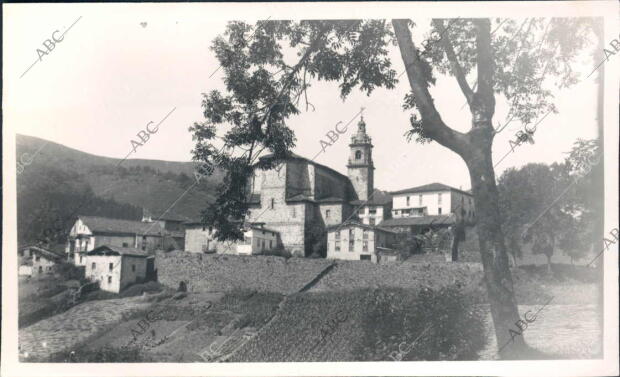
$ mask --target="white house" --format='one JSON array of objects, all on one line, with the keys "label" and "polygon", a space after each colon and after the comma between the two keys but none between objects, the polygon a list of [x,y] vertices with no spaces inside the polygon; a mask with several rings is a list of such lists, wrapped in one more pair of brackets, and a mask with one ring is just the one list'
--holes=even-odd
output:
[{"label": "white house", "polygon": [[463,217],[466,222],[474,222],[475,214],[473,196],[468,192],[439,183],[433,183],[425,185],[411,188],[390,193],[392,196],[392,217],[395,219],[405,217],[437,216],[455,214]]},{"label": "white house", "polygon": [[396,241],[397,233],[380,227],[363,224],[354,221],[350,221],[336,226],[328,227],[327,246],[327,259],[358,260],[368,260],[376,263],[381,261],[382,255],[390,255],[389,259],[393,259],[391,255],[399,253],[394,249]]},{"label": "white house", "polygon": [[276,249],[280,245],[279,240],[279,232],[265,228],[259,225],[252,225],[247,227],[244,233],[244,239],[241,241],[233,242],[219,241],[213,237],[214,231],[210,230],[199,222],[185,223],[185,251],[195,253],[209,253],[228,254],[253,255]]},{"label": "white house", "polygon": [[140,249],[134,248],[103,245],[87,252],[85,258],[85,275],[87,279],[99,282],[99,286],[101,290],[118,293],[126,287],[131,284],[144,281],[147,275],[147,260],[148,254]]}]

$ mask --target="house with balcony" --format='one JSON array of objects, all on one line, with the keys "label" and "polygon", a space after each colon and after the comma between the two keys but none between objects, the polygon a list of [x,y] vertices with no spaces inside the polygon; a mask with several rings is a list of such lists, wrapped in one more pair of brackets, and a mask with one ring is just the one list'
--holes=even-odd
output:
[{"label": "house with balcony", "polygon": [[475,217],[475,213],[473,197],[471,193],[440,183],[433,183],[425,185],[419,186],[397,191],[391,193],[392,199],[392,219],[412,217],[443,216],[450,215],[461,216],[468,223],[473,223]]}]

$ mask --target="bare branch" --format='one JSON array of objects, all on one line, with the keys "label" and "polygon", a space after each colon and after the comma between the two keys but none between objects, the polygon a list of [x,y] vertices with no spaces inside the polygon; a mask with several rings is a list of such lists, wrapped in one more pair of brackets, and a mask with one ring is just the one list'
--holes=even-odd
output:
[{"label": "bare branch", "polygon": [[404,19],[393,19],[392,23],[397,39],[402,58],[405,65],[409,83],[413,93],[422,118],[422,128],[425,135],[462,156],[466,154],[469,143],[468,136],[452,129],[444,123],[434,105],[432,97],[429,92],[428,87],[428,82],[424,74],[422,63],[418,50],[413,43],[408,25],[408,21]]},{"label": "bare branch", "polygon": [[470,106],[473,96],[473,92],[468,83],[467,82],[465,75],[461,66],[459,63],[449,36],[443,24],[443,20],[439,20],[436,24],[442,36],[445,34],[445,37],[441,39],[442,44],[448,58],[451,64],[452,73],[453,73],[458,83],[460,88],[464,95],[467,101]]}]

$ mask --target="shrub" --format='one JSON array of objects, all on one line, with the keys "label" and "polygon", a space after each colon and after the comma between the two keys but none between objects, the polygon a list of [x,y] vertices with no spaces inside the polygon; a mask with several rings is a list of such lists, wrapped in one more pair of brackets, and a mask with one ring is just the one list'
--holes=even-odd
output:
[{"label": "shrub", "polygon": [[449,286],[436,290],[424,288],[416,295],[408,294],[403,289],[379,289],[373,300],[369,305],[369,310],[362,322],[365,335],[361,344],[355,351],[357,360],[377,361],[382,360],[401,360],[405,361],[422,360],[474,360],[478,358],[477,353],[485,346],[484,316],[480,307],[473,304],[457,286]]},{"label": "shrub", "polygon": [[77,363],[92,362],[96,363],[113,362],[142,362],[149,361],[145,357],[140,348],[136,346],[123,346],[119,347],[105,346],[97,349],[91,349],[87,347],[75,347],[75,350],[67,350],[52,354],[47,361],[50,362],[72,362]]}]

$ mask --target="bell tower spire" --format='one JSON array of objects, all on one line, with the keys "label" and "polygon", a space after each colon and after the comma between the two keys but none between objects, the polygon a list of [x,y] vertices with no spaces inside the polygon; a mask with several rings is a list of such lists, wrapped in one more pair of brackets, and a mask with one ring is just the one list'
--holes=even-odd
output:
[{"label": "bell tower spire", "polygon": [[351,152],[348,162],[348,176],[357,194],[359,200],[368,200],[374,190],[374,164],[372,158],[372,141],[366,130],[366,124],[363,117],[364,107],[360,111],[361,115],[357,131],[351,138],[350,148]]}]

